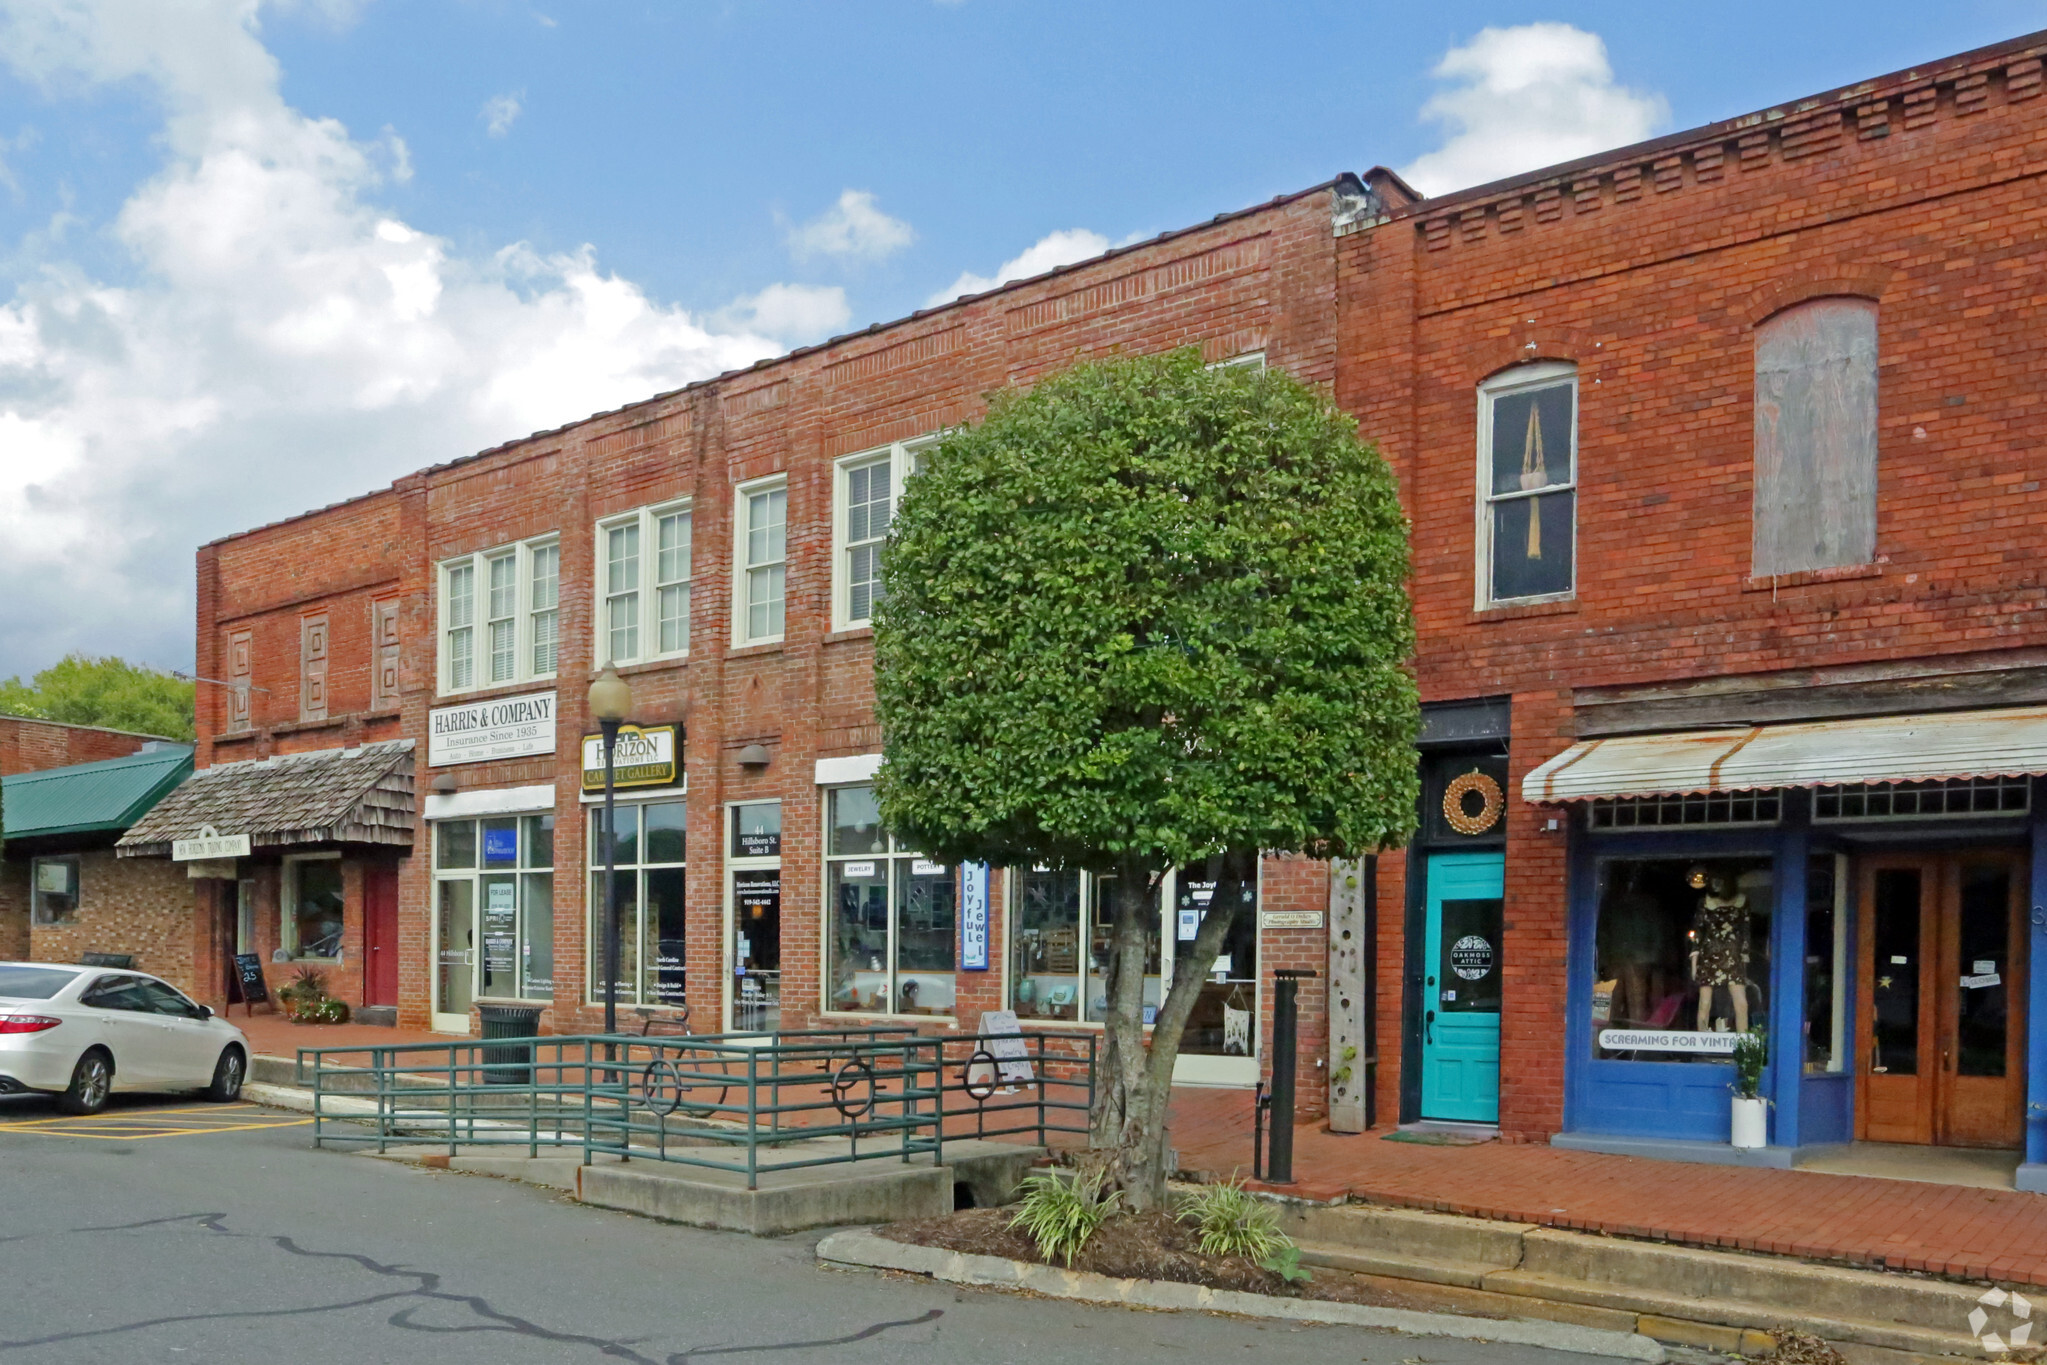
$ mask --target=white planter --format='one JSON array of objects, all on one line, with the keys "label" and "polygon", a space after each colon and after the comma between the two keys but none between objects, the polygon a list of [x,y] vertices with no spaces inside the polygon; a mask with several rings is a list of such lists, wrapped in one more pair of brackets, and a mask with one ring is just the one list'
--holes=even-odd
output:
[{"label": "white planter", "polygon": [[1738,1149],[1752,1149],[1764,1147],[1767,1143],[1766,1101],[1762,1098],[1737,1098],[1732,1099],[1731,1145]]}]

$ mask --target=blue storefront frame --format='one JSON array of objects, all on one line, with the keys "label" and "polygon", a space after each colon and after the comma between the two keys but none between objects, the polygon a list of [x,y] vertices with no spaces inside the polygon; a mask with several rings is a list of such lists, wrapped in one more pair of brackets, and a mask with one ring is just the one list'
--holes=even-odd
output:
[{"label": "blue storefront frame", "polygon": [[1729,1135],[1732,1064],[1700,1061],[1643,1062],[1594,1057],[1592,1012],[1600,862],[1618,858],[1769,858],[1773,873],[1767,1020],[1771,1059],[1762,1086],[1770,1107],[1770,1149],[1786,1157],[1796,1149],[1854,1140],[1856,1053],[1854,1046],[1857,917],[1852,890],[1835,930],[1847,939],[1842,1070],[1805,1074],[1804,1053],[1808,858],[1815,853],[1847,853],[1876,837],[1959,844],[2017,840],[2029,846],[2030,858],[2025,1151],[2019,1186],[2047,1192],[2047,803],[2042,782],[2035,782],[2031,815],[2022,823],[1944,819],[1858,827],[1811,824],[1808,793],[1786,791],[1781,822],[1772,826],[1655,831],[1591,831],[1578,810],[1570,823],[1564,1140],[1595,1137],[1670,1144],[1674,1155],[1692,1143],[1726,1147]]}]

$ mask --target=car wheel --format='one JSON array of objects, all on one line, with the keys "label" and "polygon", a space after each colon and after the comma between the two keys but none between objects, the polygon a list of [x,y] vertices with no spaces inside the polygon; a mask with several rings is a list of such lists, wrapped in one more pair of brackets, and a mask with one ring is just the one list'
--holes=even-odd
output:
[{"label": "car wheel", "polygon": [[105,1107],[110,1093],[113,1070],[111,1058],[103,1051],[95,1049],[83,1055],[76,1066],[69,1086],[58,1098],[58,1107],[65,1113],[76,1115],[95,1114]]},{"label": "car wheel", "polygon": [[207,1099],[218,1102],[229,1102],[239,1099],[245,1078],[246,1062],[242,1051],[239,1047],[231,1046],[224,1050],[217,1062],[212,1082],[205,1093]]}]

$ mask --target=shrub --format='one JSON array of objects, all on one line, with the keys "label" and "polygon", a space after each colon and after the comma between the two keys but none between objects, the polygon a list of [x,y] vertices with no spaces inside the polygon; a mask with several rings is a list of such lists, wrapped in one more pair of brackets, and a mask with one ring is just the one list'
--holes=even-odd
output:
[{"label": "shrub", "polygon": [[1260,1263],[1292,1242],[1278,1229],[1278,1211],[1246,1190],[1241,1180],[1234,1179],[1204,1187],[1187,1199],[1177,1217],[1196,1226],[1200,1251],[1207,1255],[1236,1256]]},{"label": "shrub", "polygon": [[1041,1256],[1049,1263],[1056,1255],[1070,1268],[1074,1258],[1121,1202],[1121,1192],[1104,1192],[1106,1173],[1075,1174],[1068,1178],[1050,1170],[1022,1181],[1023,1200],[1009,1227],[1022,1229],[1035,1240]]}]

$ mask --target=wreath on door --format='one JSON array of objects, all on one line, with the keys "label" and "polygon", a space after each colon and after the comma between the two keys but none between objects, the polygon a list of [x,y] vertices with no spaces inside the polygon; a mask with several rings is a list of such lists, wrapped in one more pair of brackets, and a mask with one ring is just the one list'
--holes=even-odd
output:
[{"label": "wreath on door", "polygon": [[[1467,836],[1484,834],[1495,826],[1502,816],[1505,804],[1503,791],[1495,779],[1481,770],[1475,769],[1451,780],[1445,788],[1442,809],[1445,820],[1454,831]],[[1479,809],[1474,813],[1467,807],[1466,798],[1476,794],[1480,799]]]}]

